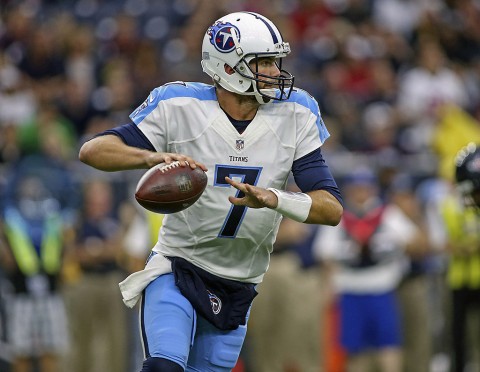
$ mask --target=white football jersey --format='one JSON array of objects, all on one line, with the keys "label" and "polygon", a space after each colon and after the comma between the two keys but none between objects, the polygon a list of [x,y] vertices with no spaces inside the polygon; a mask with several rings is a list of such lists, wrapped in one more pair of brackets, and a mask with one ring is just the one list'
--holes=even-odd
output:
[{"label": "white football jersey", "polygon": [[278,101],[260,106],[255,117],[243,133],[239,134],[217,102],[215,87],[208,84],[176,82],[167,84],[153,90],[145,102],[131,114],[130,118],[146,136],[157,151],[179,153],[188,155],[207,166],[208,183],[205,191],[195,204],[183,211],[166,216],[154,250],[167,256],[179,256],[218,276],[245,282],[260,283],[268,267],[269,258],[281,218],[280,214],[269,208],[255,209],[232,205],[227,198],[231,195],[238,195],[240,192],[226,183],[225,176],[264,188],[285,188],[293,162],[320,147],[329,134],[322,121],[317,102],[305,91],[295,90],[288,101]]}]

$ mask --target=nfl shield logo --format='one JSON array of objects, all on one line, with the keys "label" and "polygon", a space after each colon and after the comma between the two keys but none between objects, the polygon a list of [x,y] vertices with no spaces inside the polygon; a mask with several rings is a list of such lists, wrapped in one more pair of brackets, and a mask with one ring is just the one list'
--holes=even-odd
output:
[{"label": "nfl shield logo", "polygon": [[244,146],[244,140],[240,139],[238,140],[236,140],[236,149],[239,150],[243,150]]}]

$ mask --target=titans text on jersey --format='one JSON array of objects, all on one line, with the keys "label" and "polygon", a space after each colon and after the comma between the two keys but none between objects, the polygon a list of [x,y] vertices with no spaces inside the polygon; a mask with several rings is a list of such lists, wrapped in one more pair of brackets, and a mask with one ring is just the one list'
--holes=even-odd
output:
[{"label": "titans text on jersey", "polygon": [[229,161],[236,162],[248,162],[248,157],[246,156],[234,156],[230,155],[229,157]]}]

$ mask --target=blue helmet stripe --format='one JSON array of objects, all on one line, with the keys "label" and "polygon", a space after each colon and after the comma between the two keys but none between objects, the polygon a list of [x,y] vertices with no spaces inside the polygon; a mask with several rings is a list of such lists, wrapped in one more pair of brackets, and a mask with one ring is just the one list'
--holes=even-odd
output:
[{"label": "blue helmet stripe", "polygon": [[273,39],[273,41],[276,45],[279,42],[277,36],[275,32],[269,23],[262,17],[255,13],[251,12],[245,12],[254,16],[258,19],[262,21],[267,27],[270,32]]}]

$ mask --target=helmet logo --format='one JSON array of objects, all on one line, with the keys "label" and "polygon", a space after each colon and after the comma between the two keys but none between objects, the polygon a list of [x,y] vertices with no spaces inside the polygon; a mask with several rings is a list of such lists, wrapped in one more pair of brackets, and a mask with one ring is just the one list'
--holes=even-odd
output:
[{"label": "helmet logo", "polygon": [[232,28],[234,28],[239,42],[240,38],[240,32],[238,28],[230,23],[221,21],[217,21],[207,30],[208,36],[209,34],[211,44],[220,52],[225,53],[229,53],[235,49],[235,45],[234,40],[232,34]]}]

